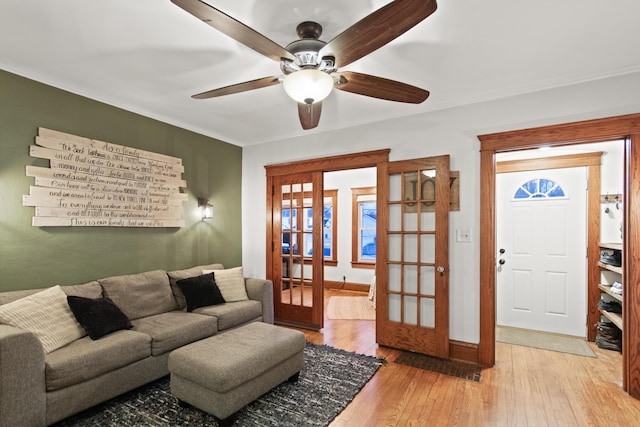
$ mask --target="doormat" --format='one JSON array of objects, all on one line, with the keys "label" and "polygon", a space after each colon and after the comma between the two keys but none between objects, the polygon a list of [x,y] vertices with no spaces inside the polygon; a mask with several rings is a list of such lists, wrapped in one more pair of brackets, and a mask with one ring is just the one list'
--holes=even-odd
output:
[{"label": "doormat", "polygon": [[[307,343],[304,352],[304,365],[297,382],[285,382],[238,411],[234,426],[270,426],[287,427],[310,426],[327,426],[351,401],[385,362],[386,360],[349,352],[327,346]],[[51,427],[130,427],[171,426],[210,427],[219,426],[215,417],[191,406],[181,407],[176,398],[171,395],[169,376],[163,378],[66,419]]]},{"label": "doormat", "polygon": [[327,317],[332,320],[339,320],[343,319],[352,320],[375,320],[376,316],[376,311],[372,302],[365,296],[330,296],[327,309]]},{"label": "doormat", "polygon": [[597,358],[597,356],[588,344],[584,338],[573,337],[537,331],[515,328],[498,326],[496,329],[496,341],[510,344],[530,347],[588,357]]},{"label": "doormat", "polygon": [[393,362],[396,363],[421,369],[443,374],[454,377],[470,380],[477,382],[481,382],[481,368],[479,365],[447,359],[443,359],[417,353],[403,351]]}]

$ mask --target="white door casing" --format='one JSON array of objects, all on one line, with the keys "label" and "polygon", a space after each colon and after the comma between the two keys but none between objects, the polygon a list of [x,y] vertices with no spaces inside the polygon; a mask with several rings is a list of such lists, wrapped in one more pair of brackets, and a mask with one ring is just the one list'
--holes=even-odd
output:
[{"label": "white door casing", "polygon": [[[496,175],[497,259],[497,325],[508,326],[583,337],[586,337],[586,208],[587,172],[585,167],[506,173]],[[562,189],[564,197],[557,197],[560,193],[544,181],[540,193],[530,198],[513,198],[522,185],[533,180],[526,189],[535,194],[536,180],[541,178],[552,181]],[[527,191],[521,191],[519,196],[528,196]]]}]

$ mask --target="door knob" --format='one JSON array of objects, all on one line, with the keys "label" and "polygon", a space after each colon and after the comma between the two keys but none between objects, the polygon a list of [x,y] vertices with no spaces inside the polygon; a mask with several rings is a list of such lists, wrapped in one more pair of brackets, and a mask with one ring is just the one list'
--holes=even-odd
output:
[{"label": "door knob", "polygon": [[503,248],[502,247],[499,251],[500,254],[504,254],[505,253],[505,249]]},{"label": "door knob", "polygon": [[504,265],[506,261],[504,259],[500,259],[499,262],[500,265]]}]

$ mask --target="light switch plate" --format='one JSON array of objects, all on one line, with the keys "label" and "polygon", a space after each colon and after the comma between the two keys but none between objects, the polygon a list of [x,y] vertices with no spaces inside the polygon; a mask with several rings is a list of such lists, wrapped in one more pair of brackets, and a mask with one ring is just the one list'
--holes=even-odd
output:
[{"label": "light switch plate", "polygon": [[456,241],[459,242],[471,242],[472,240],[472,233],[471,229],[457,229],[456,232]]}]

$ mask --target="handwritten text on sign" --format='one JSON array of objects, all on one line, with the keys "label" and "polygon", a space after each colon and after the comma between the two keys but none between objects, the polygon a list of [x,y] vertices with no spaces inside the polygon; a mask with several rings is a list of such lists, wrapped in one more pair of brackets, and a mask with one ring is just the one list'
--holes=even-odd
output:
[{"label": "handwritten text on sign", "polygon": [[35,186],[30,186],[30,195],[23,195],[23,205],[36,207],[32,226],[107,226],[130,227],[184,227],[183,212],[183,203],[187,198],[186,193],[180,193],[180,188],[186,187],[186,183],[181,177],[184,170],[181,159],[161,154],[89,139],[39,127],[36,145],[30,146],[30,156],[49,159],[50,168],[27,166],[26,175],[35,178]]}]

